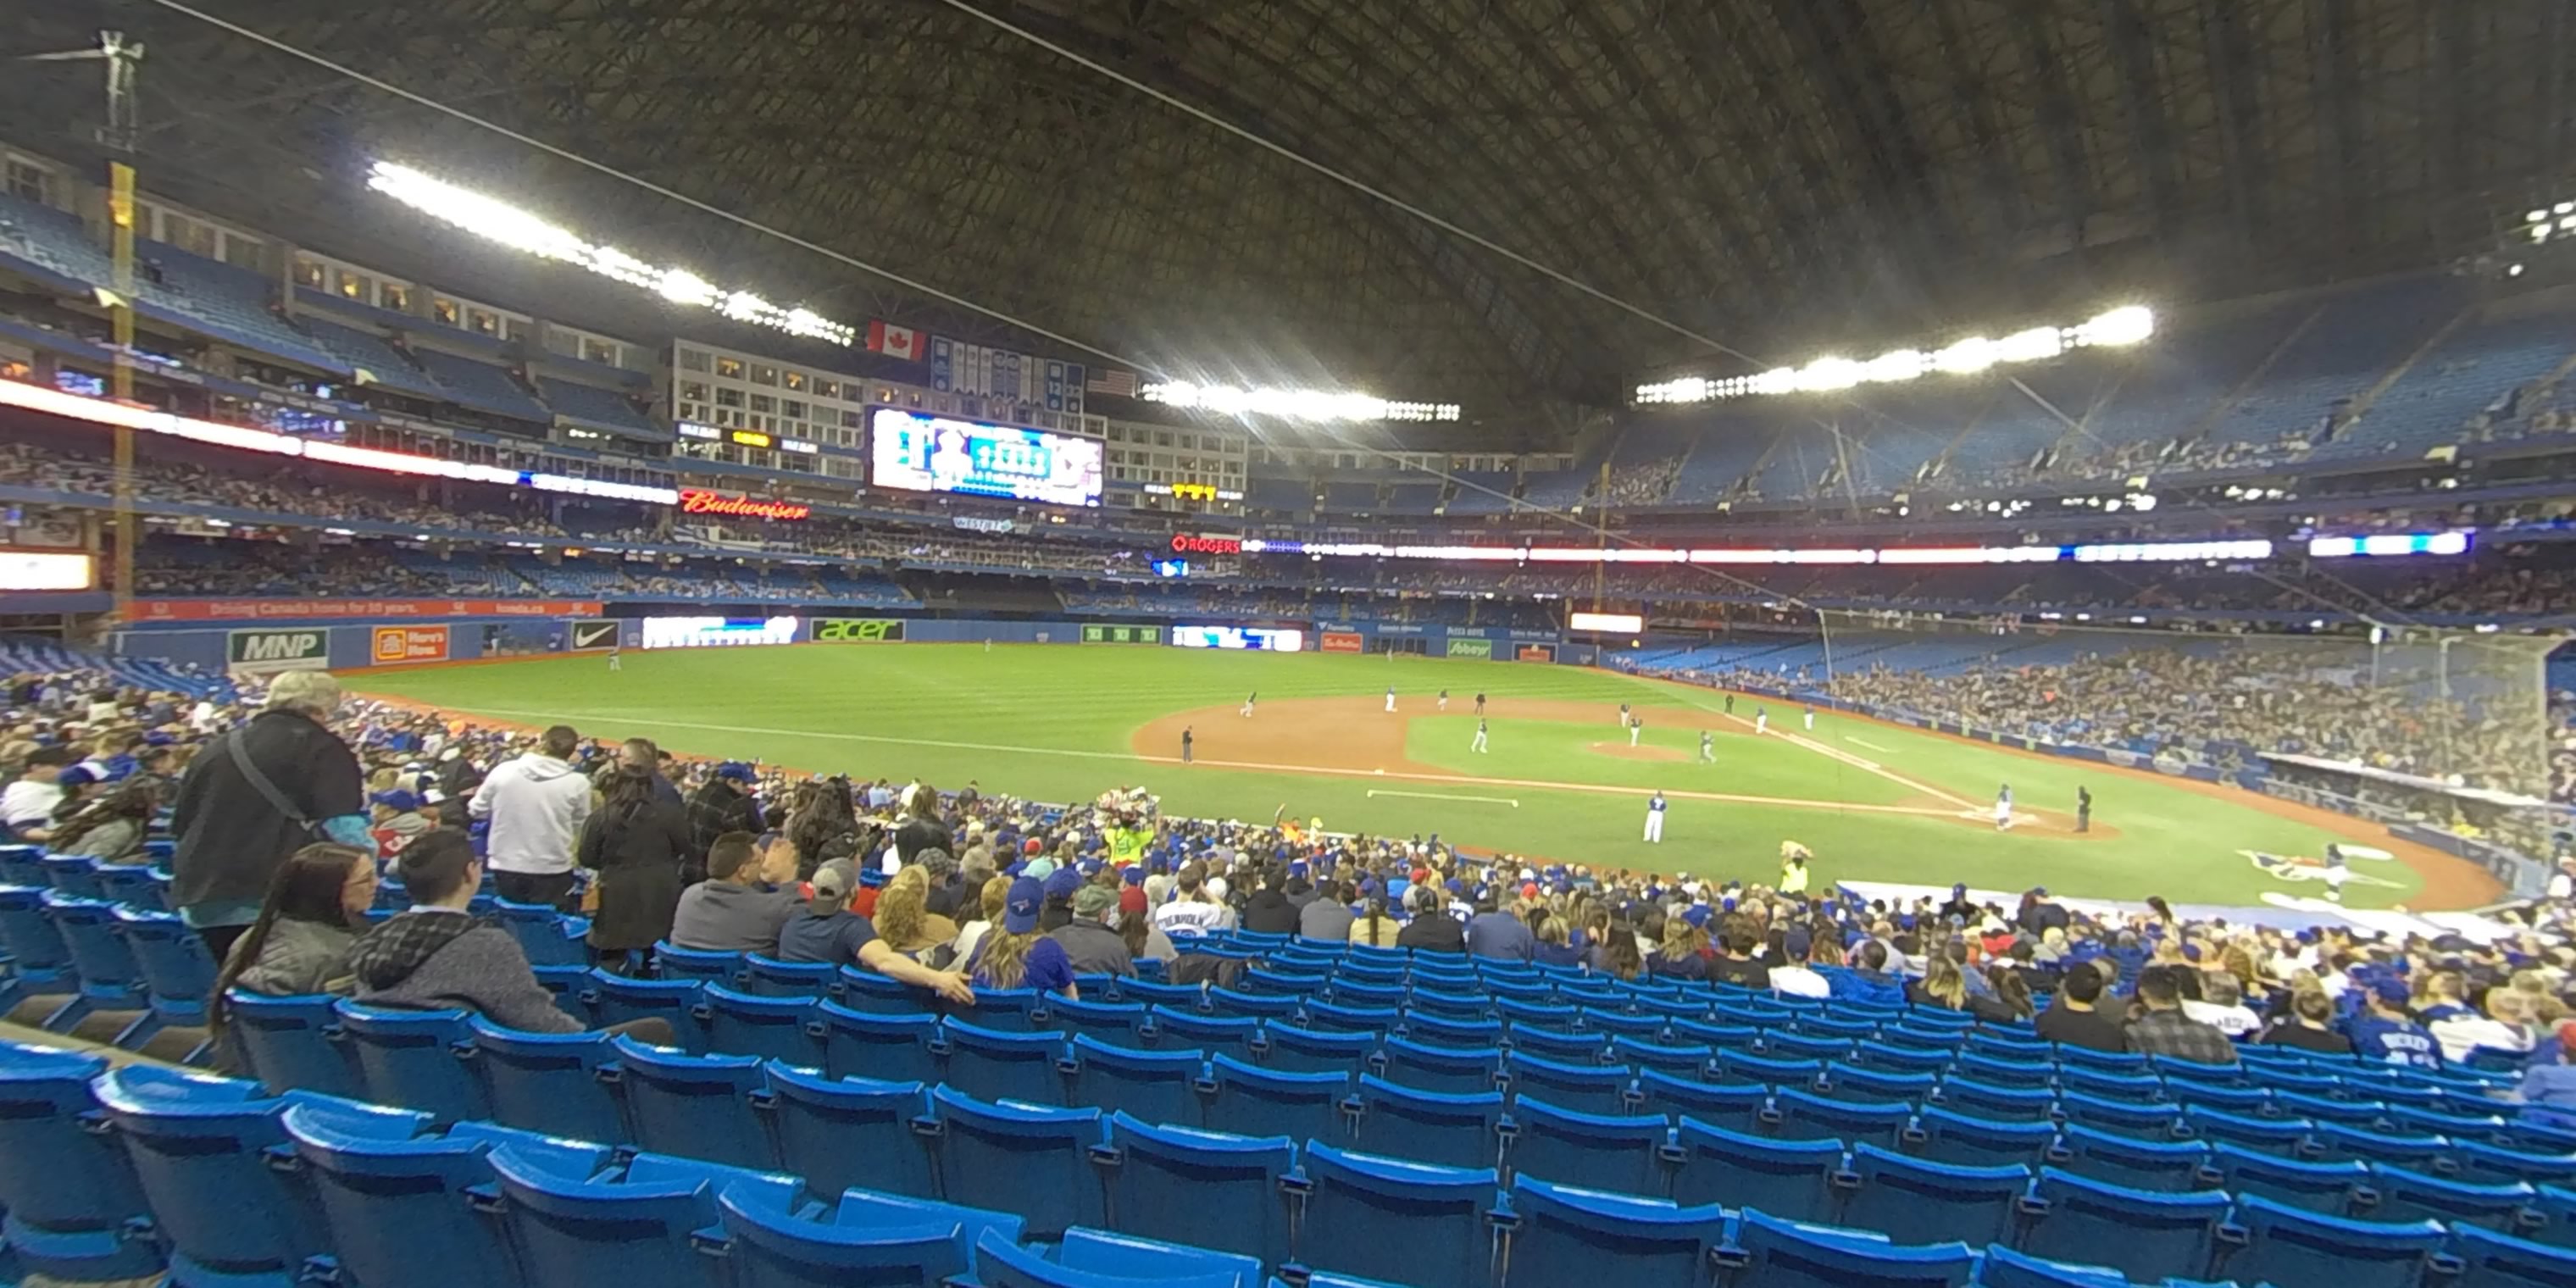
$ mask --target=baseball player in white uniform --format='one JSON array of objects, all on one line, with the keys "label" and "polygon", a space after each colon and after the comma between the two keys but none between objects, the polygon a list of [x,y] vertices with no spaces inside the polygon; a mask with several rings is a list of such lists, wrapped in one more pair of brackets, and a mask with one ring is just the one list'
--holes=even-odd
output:
[{"label": "baseball player in white uniform", "polygon": [[2012,800],[2012,791],[2008,784],[2004,784],[2000,788],[1994,807],[1994,819],[1998,831],[2009,829],[2013,821]]},{"label": "baseball player in white uniform", "polygon": [[1633,714],[1628,717],[1629,746],[1633,747],[1637,746],[1642,729],[1642,717]]},{"label": "baseball player in white uniform", "polygon": [[1480,716],[1471,749],[1475,753],[1488,753],[1488,732],[1487,721]]},{"label": "baseball player in white uniform", "polygon": [[1803,722],[1805,731],[1812,732],[1815,726],[1815,710],[1811,707],[1805,707],[1803,711]]},{"label": "baseball player in white uniform", "polygon": [[1649,801],[1644,828],[1644,841],[1651,843],[1661,843],[1667,802],[1658,789]]},{"label": "baseball player in white uniform", "polygon": [[1391,713],[1396,712],[1396,692],[1393,686],[1390,686],[1385,695],[1385,711]]},{"label": "baseball player in white uniform", "polygon": [[1757,736],[1767,733],[1767,707],[1757,707],[1755,720]]}]

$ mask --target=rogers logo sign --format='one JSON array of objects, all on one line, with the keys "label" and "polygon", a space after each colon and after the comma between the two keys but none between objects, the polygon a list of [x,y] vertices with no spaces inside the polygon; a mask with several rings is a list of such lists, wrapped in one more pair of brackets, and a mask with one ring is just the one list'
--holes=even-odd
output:
[{"label": "rogers logo sign", "polygon": [[704,489],[684,488],[679,490],[679,508],[685,513],[776,520],[804,520],[811,514],[811,506],[802,503],[724,494]]},{"label": "rogers logo sign", "polygon": [[1235,538],[1199,536],[1186,534],[1175,534],[1170,542],[1174,553],[1214,555],[1241,553],[1242,542]]}]

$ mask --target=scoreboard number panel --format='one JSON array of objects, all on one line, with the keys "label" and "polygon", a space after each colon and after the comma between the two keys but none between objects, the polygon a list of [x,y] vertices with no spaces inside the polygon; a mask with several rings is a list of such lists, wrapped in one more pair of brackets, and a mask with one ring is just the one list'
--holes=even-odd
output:
[{"label": "scoreboard number panel", "polygon": [[1082,628],[1082,642],[1086,644],[1159,645],[1163,642],[1162,627],[1154,625],[1105,624],[1085,624]]}]

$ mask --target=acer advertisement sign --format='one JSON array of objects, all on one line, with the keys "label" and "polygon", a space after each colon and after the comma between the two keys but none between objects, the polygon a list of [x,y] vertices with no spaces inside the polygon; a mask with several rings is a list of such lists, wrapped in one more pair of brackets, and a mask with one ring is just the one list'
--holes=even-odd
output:
[{"label": "acer advertisement sign", "polygon": [[811,506],[800,502],[726,494],[699,488],[681,488],[678,495],[678,505],[683,514],[787,521],[804,520],[811,515]]}]

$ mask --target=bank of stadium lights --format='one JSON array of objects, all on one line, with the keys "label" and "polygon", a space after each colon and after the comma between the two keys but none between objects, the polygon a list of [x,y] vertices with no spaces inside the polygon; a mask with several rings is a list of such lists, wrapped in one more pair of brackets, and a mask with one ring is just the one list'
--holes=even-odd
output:
[{"label": "bank of stadium lights", "polygon": [[573,232],[536,215],[396,163],[378,161],[371,168],[367,186],[434,218],[526,253],[578,266],[605,277],[652,291],[676,305],[710,309],[729,319],[847,346],[856,342],[856,329],[803,308],[777,305],[748,290],[725,290],[684,268],[658,267],[613,246],[590,243]]},{"label": "bank of stadium lights", "polygon": [[1423,422],[1460,420],[1462,409],[1460,404],[1393,401],[1358,392],[1261,387],[1249,388],[1179,381],[1144,383],[1138,392],[1141,400],[1235,416],[1264,416],[1290,420],[1366,422],[1393,421]]},{"label": "bank of stadium lights", "polygon": [[2120,347],[2141,343],[2153,335],[2156,321],[2150,308],[2134,305],[2115,308],[2074,326],[2038,326],[1997,339],[1969,336],[1937,350],[1899,349],[1865,361],[1839,357],[1820,358],[1801,367],[1782,367],[1752,375],[1720,379],[1692,376],[1638,385],[1633,398],[1637,404],[1686,404],[1750,396],[1837,391],[1868,384],[1904,382],[1935,374],[1971,375],[1998,366],[2047,360],[2079,348]]}]

